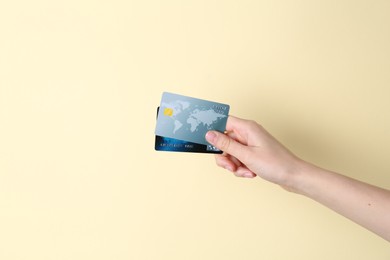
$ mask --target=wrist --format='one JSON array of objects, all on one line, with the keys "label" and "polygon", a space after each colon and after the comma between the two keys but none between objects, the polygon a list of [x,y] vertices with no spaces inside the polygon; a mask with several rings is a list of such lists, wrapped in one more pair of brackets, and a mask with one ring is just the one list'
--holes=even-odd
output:
[{"label": "wrist", "polygon": [[312,172],[313,167],[317,167],[297,157],[293,167],[290,168],[288,173],[285,175],[287,176],[284,182],[284,183],[280,185],[285,189],[290,192],[293,192],[299,194],[304,194],[305,192],[305,187],[309,176],[308,175],[309,172]]}]

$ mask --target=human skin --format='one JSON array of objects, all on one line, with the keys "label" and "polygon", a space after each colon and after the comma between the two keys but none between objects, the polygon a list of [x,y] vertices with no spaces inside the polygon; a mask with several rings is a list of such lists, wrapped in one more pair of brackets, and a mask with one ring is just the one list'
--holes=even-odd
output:
[{"label": "human skin", "polygon": [[306,196],[318,202],[370,230],[390,242],[390,191],[379,187],[374,186],[316,166],[299,158],[279,142],[259,124],[253,121],[238,118],[233,116],[229,116],[225,133],[210,130],[206,135],[206,140],[225,153],[216,156],[216,164],[232,172],[238,177],[253,178],[257,176],[281,186],[287,190]]}]

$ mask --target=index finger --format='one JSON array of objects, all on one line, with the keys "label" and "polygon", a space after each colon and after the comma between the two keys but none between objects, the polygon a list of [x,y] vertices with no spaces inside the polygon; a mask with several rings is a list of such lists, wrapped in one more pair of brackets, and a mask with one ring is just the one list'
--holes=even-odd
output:
[{"label": "index finger", "polygon": [[241,131],[245,130],[246,125],[251,121],[244,119],[243,119],[230,115],[229,115],[226,126],[226,130],[228,131],[232,131],[237,130]]},{"label": "index finger", "polygon": [[247,120],[232,116],[229,115],[227,122],[226,129],[226,134],[232,138],[243,144],[247,145],[248,135],[248,131],[250,131],[249,125],[250,125],[252,121]]}]

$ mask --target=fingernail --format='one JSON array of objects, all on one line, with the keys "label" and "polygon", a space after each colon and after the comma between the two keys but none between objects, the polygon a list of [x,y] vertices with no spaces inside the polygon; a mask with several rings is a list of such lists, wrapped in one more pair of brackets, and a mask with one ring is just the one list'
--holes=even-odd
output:
[{"label": "fingernail", "polygon": [[233,172],[233,169],[229,166],[224,166],[225,169],[231,172]]},{"label": "fingernail", "polygon": [[217,136],[216,133],[212,132],[214,131],[209,131],[205,134],[207,135],[205,136],[207,141],[212,144],[214,144],[214,142]]},{"label": "fingernail", "polygon": [[252,173],[246,172],[248,173],[244,173],[243,176],[243,177],[248,178],[253,178],[254,177]]}]

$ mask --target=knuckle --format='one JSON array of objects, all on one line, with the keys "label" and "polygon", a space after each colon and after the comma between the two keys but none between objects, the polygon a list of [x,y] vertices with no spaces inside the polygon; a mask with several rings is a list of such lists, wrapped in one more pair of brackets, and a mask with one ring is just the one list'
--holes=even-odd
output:
[{"label": "knuckle", "polygon": [[228,150],[229,146],[230,146],[230,142],[231,142],[230,138],[224,137],[226,136],[221,136],[221,138],[219,138],[218,142],[220,149],[224,151]]},{"label": "knuckle", "polygon": [[248,126],[249,129],[253,131],[254,130],[259,128],[260,126],[256,121],[252,120],[248,120],[247,122]]}]

